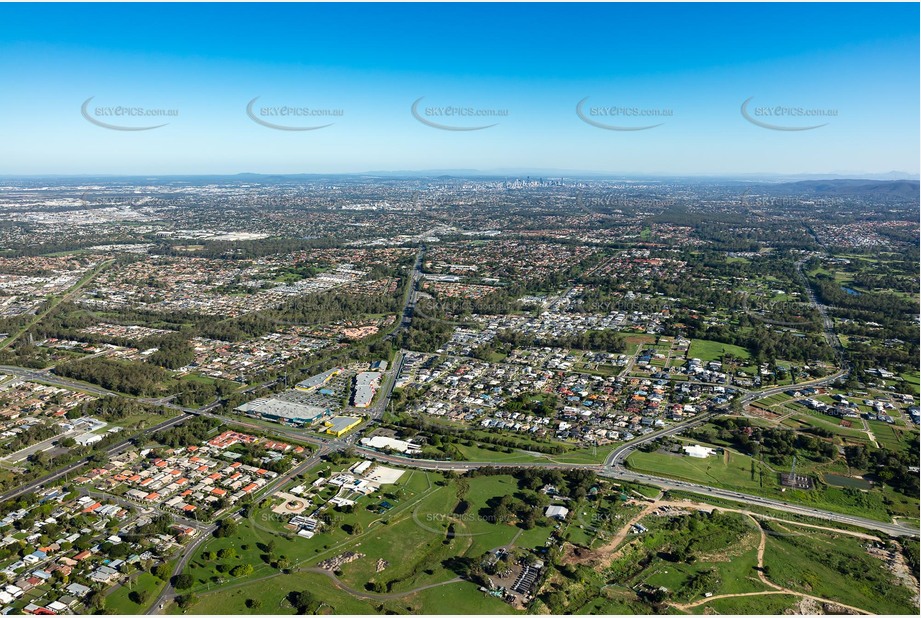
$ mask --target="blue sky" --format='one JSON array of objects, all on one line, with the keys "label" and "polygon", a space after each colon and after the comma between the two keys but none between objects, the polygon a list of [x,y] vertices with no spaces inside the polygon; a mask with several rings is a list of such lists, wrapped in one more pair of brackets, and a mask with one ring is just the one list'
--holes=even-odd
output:
[{"label": "blue sky", "polygon": [[[1,5],[0,10],[0,78],[5,96],[0,99],[0,174],[310,173],[442,169],[560,169],[635,174],[856,173],[919,170],[919,8],[917,4],[590,4],[218,5],[214,4],[126,5]],[[177,116],[165,118],[105,117],[96,108],[117,106],[178,110]],[[341,110],[342,116],[309,118],[259,115],[262,106]],[[505,116],[484,119],[433,116],[434,106],[507,111]],[[254,115],[285,126],[333,125],[314,131],[280,131],[257,124],[246,115],[246,105],[257,96]],[[80,107],[91,96],[88,113],[94,119],[126,128],[169,123],[148,131],[112,131],[89,122]],[[451,131],[430,127],[412,116],[411,105],[422,96],[418,115],[447,127],[495,126],[477,131]],[[583,116],[624,129],[664,123],[649,130],[605,130],[582,121],[575,109],[584,98]],[[823,127],[798,131],[769,129],[745,120],[739,108],[752,96],[748,115],[777,128]],[[805,117],[786,110],[779,115],[762,115],[778,107],[824,111],[825,117]],[[600,115],[601,108],[640,108],[646,116]]]}]

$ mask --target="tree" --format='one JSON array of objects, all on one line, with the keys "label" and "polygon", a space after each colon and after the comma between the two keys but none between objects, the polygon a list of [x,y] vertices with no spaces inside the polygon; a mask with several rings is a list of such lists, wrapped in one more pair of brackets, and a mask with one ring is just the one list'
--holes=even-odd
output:
[{"label": "tree", "polygon": [[173,578],[173,582],[172,583],[173,587],[179,590],[192,588],[194,581],[191,575],[187,573],[181,573]]},{"label": "tree", "polygon": [[224,519],[218,522],[218,526],[214,532],[214,536],[218,538],[232,536],[236,531],[237,527],[235,522],[231,519]]},{"label": "tree", "polygon": [[154,576],[160,579],[165,581],[169,577],[170,571],[168,565],[164,564],[157,564],[151,571]]},{"label": "tree", "polygon": [[198,599],[192,594],[184,594],[176,597],[175,599],[177,606],[182,609],[186,609],[194,604]]},{"label": "tree", "polygon": [[320,601],[316,599],[310,591],[301,591],[299,592],[292,592],[288,594],[288,599],[299,614],[308,614],[313,613],[320,607]]},{"label": "tree", "polygon": [[85,604],[89,607],[97,611],[102,610],[105,606],[105,595],[103,595],[101,591],[95,590],[90,592],[86,599]]},{"label": "tree", "polygon": [[250,609],[257,609],[262,606],[262,602],[258,599],[249,598],[245,602],[246,607]]}]

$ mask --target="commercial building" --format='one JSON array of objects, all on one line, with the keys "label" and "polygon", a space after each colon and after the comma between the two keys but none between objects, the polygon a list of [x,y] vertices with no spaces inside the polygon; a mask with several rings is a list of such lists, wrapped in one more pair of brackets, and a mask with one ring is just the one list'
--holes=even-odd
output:
[{"label": "commercial building", "polygon": [[252,417],[284,423],[299,425],[308,424],[329,413],[329,409],[272,398],[261,398],[238,406],[235,410]]},{"label": "commercial building", "polygon": [[296,384],[295,388],[300,391],[305,392],[311,392],[330,381],[335,376],[341,372],[341,368],[337,367],[316,375],[310,377]]},{"label": "commercial building", "polygon": [[375,436],[368,438],[361,438],[360,443],[364,446],[380,450],[389,449],[402,453],[411,454],[421,452],[420,446],[410,442],[382,436]]},{"label": "commercial building", "polygon": [[691,446],[684,446],[683,449],[688,456],[696,458],[706,458],[714,453],[714,449],[697,445]]},{"label": "commercial building", "polygon": [[353,406],[361,408],[368,407],[371,403],[376,392],[380,384],[381,373],[369,371],[358,373],[355,378],[355,383],[353,395]]},{"label": "commercial building", "polygon": [[359,417],[343,416],[337,416],[325,421],[326,433],[339,437],[343,435],[360,424],[363,420]]},{"label": "commercial building", "polygon": [[90,432],[86,432],[77,436],[75,439],[76,443],[81,446],[87,446],[101,441],[103,436],[99,434],[95,434]]}]

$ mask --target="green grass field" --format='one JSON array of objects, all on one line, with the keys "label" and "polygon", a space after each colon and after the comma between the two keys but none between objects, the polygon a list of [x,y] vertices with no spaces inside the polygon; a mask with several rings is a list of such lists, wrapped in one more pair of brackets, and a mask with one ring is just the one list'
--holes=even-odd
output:
[{"label": "green grass field", "polygon": [[[485,476],[469,479],[465,500],[470,504],[464,513],[455,512],[459,501],[457,481],[444,482],[441,475],[408,470],[395,486],[385,486],[380,493],[359,500],[353,513],[332,512],[333,525],[311,539],[298,538],[285,528],[285,519],[270,512],[275,500],[263,506],[255,506],[251,516],[241,521],[234,535],[207,541],[191,562],[189,570],[195,582],[191,591],[201,598],[189,611],[200,613],[292,613],[292,609],[285,599],[293,581],[314,580],[319,595],[330,602],[336,613],[360,613],[392,611],[400,613],[507,613],[513,610],[501,600],[478,593],[471,583],[450,583],[458,574],[446,566],[451,557],[477,558],[485,552],[501,546],[542,547],[553,528],[548,525],[525,530],[512,525],[492,522],[488,517],[490,500],[518,492],[518,482],[511,476]],[[345,592],[324,575],[311,572],[321,560],[352,551],[365,556],[341,566],[337,574],[343,585],[360,593],[356,596]],[[253,573],[235,578],[225,572],[237,564],[252,564]],[[366,507],[378,504],[383,498],[395,506],[381,515]],[[209,559],[210,553],[231,547],[236,553],[236,557]],[[291,576],[270,564],[280,556],[287,557]],[[246,608],[247,598],[263,599],[261,608]],[[387,564],[379,571],[379,559]],[[337,600],[340,593],[346,600]]]},{"label": "green grass field", "polygon": [[[222,615],[245,614],[296,614],[287,597],[290,592],[308,590],[313,592],[322,591],[322,597],[327,606],[321,609],[324,613],[361,614],[372,614],[377,613],[373,604],[367,600],[358,599],[332,586],[329,579],[323,575],[311,573],[298,573],[290,575],[276,574],[265,579],[234,585],[218,591],[195,594],[198,600],[187,612],[193,614]],[[259,599],[260,607],[250,609],[246,605],[247,599]],[[178,614],[183,612],[173,603],[168,609],[170,614]]]},{"label": "green grass field", "polygon": [[539,454],[534,454],[518,450],[508,453],[492,450],[483,446],[478,446],[475,442],[473,446],[467,446],[459,443],[454,445],[463,454],[465,461],[478,462],[517,463],[524,463],[547,460]]},{"label": "green grass field", "polygon": [[799,429],[807,427],[812,427],[824,429],[832,432],[840,436],[844,436],[864,442],[868,442],[868,437],[866,432],[856,428],[860,426],[859,421],[851,428],[841,427],[840,421],[836,422],[830,417],[814,415],[804,412],[794,414],[781,423],[793,429]]},{"label": "green grass field", "polygon": [[749,352],[744,348],[734,345],[709,340],[693,339],[687,354],[687,358],[699,358],[703,361],[720,360],[723,354],[730,354],[740,359],[749,360],[750,356]]},{"label": "green grass field", "polygon": [[[399,602],[402,613],[420,613],[464,615],[499,614],[503,615],[520,613],[500,599],[486,595],[478,591],[476,585],[471,582],[463,581],[428,589],[414,594]],[[396,605],[397,601],[390,604]]]},{"label": "green grass field", "polygon": [[[106,609],[118,614],[137,614],[143,612],[161,591],[166,583],[148,572],[140,572],[130,578],[130,582],[116,589],[106,596]],[[146,593],[146,601],[140,605],[129,599],[132,591],[142,591]]]},{"label": "green grass field", "polygon": [[[384,486],[381,493],[360,502],[352,514],[331,513],[333,524],[322,533],[310,539],[298,537],[285,527],[287,517],[279,517],[271,511],[271,504],[264,507],[254,506],[249,517],[240,522],[234,535],[210,540],[200,547],[190,562],[188,570],[194,580],[192,591],[196,593],[227,585],[231,582],[263,577],[279,572],[269,563],[281,556],[285,556],[294,568],[312,565],[318,561],[340,553],[366,535],[374,533],[376,527],[396,517],[409,517],[415,504],[437,489],[436,482],[441,478],[438,474],[407,470],[395,485]],[[235,578],[218,570],[222,564],[229,569],[241,563],[254,566],[251,574]],[[205,555],[232,547],[236,553],[236,558],[224,560],[209,560]],[[376,504],[385,499],[395,506],[383,516],[364,507],[370,504]],[[364,531],[362,535],[353,535],[348,531],[357,524]],[[270,543],[275,544],[270,553],[267,549]],[[346,467],[342,464],[334,469]],[[315,472],[310,479],[317,477]]]},{"label": "green grass field", "polygon": [[552,461],[563,463],[582,464],[595,464],[602,463],[613,449],[615,445],[605,445],[607,446],[589,447],[574,449],[558,455],[548,455],[547,458]]},{"label": "green grass field", "polygon": [[905,430],[901,430],[887,423],[879,421],[866,421],[881,447],[896,451],[900,451],[908,447],[915,432]]},{"label": "green grass field", "polygon": [[[782,499],[789,502],[805,504],[824,509],[886,521],[892,520],[890,511],[898,505],[894,504],[886,506],[887,492],[875,489],[869,492],[853,491],[841,488],[820,486],[810,491],[788,489],[781,495],[778,477],[766,465],[756,461],[754,481],[751,474],[751,458],[740,454],[732,453],[728,465],[715,455],[704,459],[699,459],[657,452],[648,454],[636,450],[627,460],[628,466],[633,470],[729,489],[734,489],[753,494]],[[798,465],[798,470],[808,470],[811,475],[826,472],[847,473],[841,464],[825,464],[821,466],[814,466],[805,461]],[[897,508],[901,513],[905,508]]]},{"label": "green grass field", "polygon": [[916,396],[921,392],[921,389],[919,389],[919,385],[921,385],[921,378],[919,378],[918,372],[908,373],[909,372],[900,374],[904,381],[910,385],[911,389]]},{"label": "green grass field", "polygon": [[[656,452],[650,453],[636,451],[627,458],[627,464],[631,469],[652,474],[684,479],[689,481],[716,486],[750,491],[776,487],[777,483],[773,472],[763,464],[745,455],[732,452],[728,452],[728,461],[722,454],[712,455],[704,459],[698,459],[683,455]],[[751,472],[753,461],[755,466],[755,474]]]},{"label": "green grass field", "polygon": [[800,598],[795,596],[782,594],[780,595],[767,595],[718,599],[698,606],[692,609],[693,614],[737,614],[748,615],[752,614],[775,615],[784,615]]}]

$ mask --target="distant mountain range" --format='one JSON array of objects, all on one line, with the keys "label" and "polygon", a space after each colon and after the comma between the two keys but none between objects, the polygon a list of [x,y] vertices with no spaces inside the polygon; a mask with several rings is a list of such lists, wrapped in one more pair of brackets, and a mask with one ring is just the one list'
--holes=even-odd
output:
[{"label": "distant mountain range", "polygon": [[921,180],[921,175],[898,171],[879,173],[856,172],[846,173],[806,174],[754,173],[724,174],[686,174],[609,172],[546,168],[501,168],[490,170],[468,169],[394,170],[367,171],[364,175],[377,176],[427,177],[447,176],[454,177],[510,177],[579,178],[615,179],[620,180],[671,180],[694,181],[734,181],[789,182],[804,180],[860,179],[877,180]]},{"label": "distant mountain range", "polygon": [[799,194],[808,193],[824,196],[849,195],[884,195],[902,198],[918,198],[921,193],[921,183],[917,180],[904,180],[882,181],[870,179],[834,179],[830,180],[812,180],[787,183],[771,184],[770,188],[775,192],[786,192]]}]

